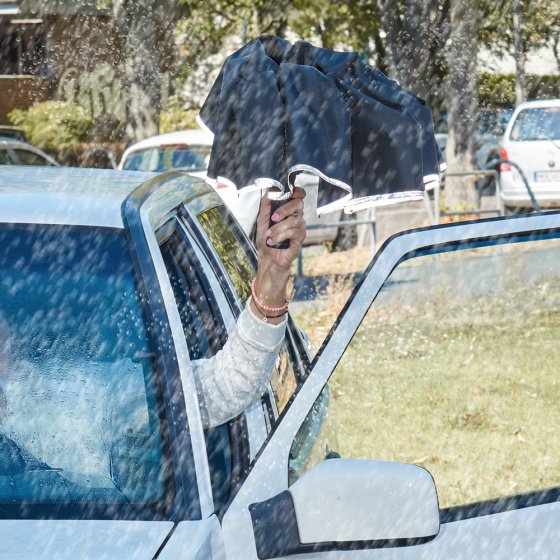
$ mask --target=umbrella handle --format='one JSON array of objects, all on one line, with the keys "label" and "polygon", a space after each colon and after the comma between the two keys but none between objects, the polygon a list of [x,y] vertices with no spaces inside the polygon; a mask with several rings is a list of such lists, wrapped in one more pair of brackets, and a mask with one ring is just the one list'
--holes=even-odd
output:
[{"label": "umbrella handle", "polygon": [[[270,217],[274,214],[277,209],[287,202],[287,200],[271,200],[271,208]],[[289,248],[290,244],[290,240],[285,240],[275,244],[268,245],[270,247],[280,249],[285,249]],[[269,227],[271,227],[277,223],[269,219]]]}]

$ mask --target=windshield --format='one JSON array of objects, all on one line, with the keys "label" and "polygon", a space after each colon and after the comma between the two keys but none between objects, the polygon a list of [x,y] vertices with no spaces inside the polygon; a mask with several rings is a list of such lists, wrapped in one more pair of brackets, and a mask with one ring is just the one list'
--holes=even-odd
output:
[{"label": "windshield", "polygon": [[511,140],[518,141],[560,140],[560,107],[547,107],[539,108],[525,109],[519,113],[511,131]]},{"label": "windshield", "polygon": [[93,518],[152,518],[172,496],[160,401],[153,362],[154,350],[150,341],[141,296],[138,292],[124,234],[120,231],[88,228],[17,225],[0,229],[0,404],[0,512],[8,512],[9,517],[55,517],[60,509],[62,517]]},{"label": "windshield", "polygon": [[126,159],[123,165],[124,170],[150,171],[157,172],[167,171],[172,169],[181,168],[193,171],[202,171],[207,169],[211,147],[206,145],[175,145],[169,146],[153,147],[131,153]]}]

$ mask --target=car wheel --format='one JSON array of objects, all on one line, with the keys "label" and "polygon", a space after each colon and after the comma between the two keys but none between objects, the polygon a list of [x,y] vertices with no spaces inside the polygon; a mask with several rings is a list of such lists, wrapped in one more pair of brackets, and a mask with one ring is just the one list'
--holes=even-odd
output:
[{"label": "car wheel", "polygon": [[[336,237],[332,243],[332,251],[344,251],[353,248],[357,245],[358,237],[357,225],[340,226],[339,228]],[[349,222],[357,220],[354,215],[342,214],[341,221],[347,221]]]}]

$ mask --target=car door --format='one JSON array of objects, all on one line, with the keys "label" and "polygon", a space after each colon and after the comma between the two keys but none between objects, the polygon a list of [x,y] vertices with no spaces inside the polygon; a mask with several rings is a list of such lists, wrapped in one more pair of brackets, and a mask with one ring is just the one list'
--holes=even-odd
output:
[{"label": "car door", "polygon": [[[371,263],[328,338],[314,360],[307,378],[285,411],[221,520],[226,558],[478,558],[525,558],[533,552],[540,558],[556,558],[560,510],[557,469],[559,412],[556,351],[560,308],[560,213],[550,213],[435,227],[399,234],[388,241]],[[333,450],[321,434],[320,423],[328,415],[338,423],[340,447]]]}]

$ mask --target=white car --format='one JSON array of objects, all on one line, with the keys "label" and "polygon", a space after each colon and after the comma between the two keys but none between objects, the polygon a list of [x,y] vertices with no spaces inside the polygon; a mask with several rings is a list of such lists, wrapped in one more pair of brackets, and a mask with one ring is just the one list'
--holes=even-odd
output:
[{"label": "white car", "polygon": [[[161,172],[180,168],[197,177],[205,178],[213,140],[211,132],[200,129],[194,129],[168,133],[148,138],[130,146],[124,153],[118,167],[122,170],[148,171]],[[354,218],[339,212],[328,214],[320,218],[316,215],[318,177],[303,172],[298,178],[297,183],[306,189],[307,193],[305,209],[305,219],[309,227],[307,232],[306,245],[331,242],[334,248],[342,250],[356,246],[358,233],[354,225],[338,225],[345,221],[350,223]],[[233,185],[218,181],[213,186],[228,206],[247,235],[253,236],[261,196],[259,192],[246,192],[239,194]]]},{"label": "white car", "polygon": [[[519,166],[534,196],[541,207],[560,207],[560,99],[554,100],[541,100],[524,102],[516,108],[507,126],[502,141],[500,158],[511,161]],[[500,167],[500,179],[501,197],[507,213],[534,209],[525,183],[518,169],[503,162]]]},{"label": "white car", "polygon": [[[166,133],[145,139],[128,147],[124,153],[117,169],[139,171],[162,172],[174,169],[181,169],[195,176],[205,179],[213,140],[213,134],[201,129],[193,129]],[[234,186],[219,182],[214,185],[216,190],[228,206],[247,235],[251,235],[255,224],[260,202],[260,193],[245,193],[239,196]]]},{"label": "white car", "polygon": [[[256,256],[214,190],[177,170],[160,175],[85,169],[0,167],[0,277],[2,421],[0,425],[0,557],[15,560],[251,560],[272,558],[434,560],[557,558],[560,509],[557,469],[557,349],[560,273],[560,212],[429,227],[395,235],[373,259],[317,356],[310,362],[297,328],[290,322],[270,388],[257,403],[228,424],[204,431],[191,361],[210,356],[220,348],[245,303]],[[328,427],[349,411],[341,459]],[[407,462],[397,462],[386,446],[405,436]],[[373,386],[385,376],[395,379],[390,391],[364,390],[364,380]],[[386,404],[397,408],[399,421],[386,425]],[[439,472],[451,472],[450,484],[443,483]],[[369,454],[359,451],[365,440],[371,441]],[[478,429],[486,437],[472,447]],[[527,361],[517,360],[525,346]]]}]

